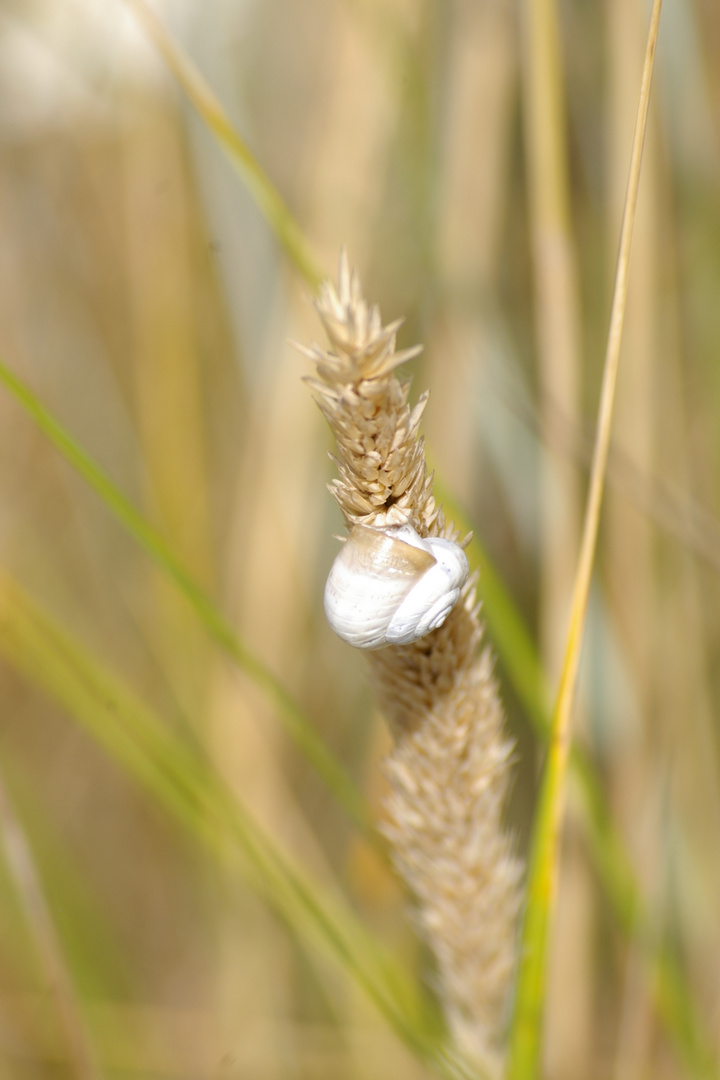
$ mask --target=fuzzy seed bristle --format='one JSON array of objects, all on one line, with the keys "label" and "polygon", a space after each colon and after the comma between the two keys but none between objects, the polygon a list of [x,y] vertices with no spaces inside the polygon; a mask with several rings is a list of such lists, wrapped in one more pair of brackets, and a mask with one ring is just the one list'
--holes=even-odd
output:
[{"label": "fuzzy seed bristle", "polygon": [[[372,684],[395,741],[385,766],[391,787],[384,830],[392,845],[395,865],[417,900],[417,925],[436,957],[440,995],[450,1027],[459,1044],[490,1072],[498,1072],[514,958],[522,870],[502,821],[510,770],[512,744],[503,736],[503,714],[488,648],[480,651],[483,632],[476,595],[476,576],[472,576],[443,625],[413,644],[387,647],[369,655]],[[331,348],[302,349],[315,363],[317,375],[306,380],[336,437],[338,477],[329,485],[348,525],[386,526],[410,522],[421,536],[459,537],[434,501],[419,426],[429,395],[409,406],[409,382],[398,380],[394,370],[420,350],[394,351],[400,319],[383,328],[378,307],[368,307],[345,253],[341,254],[338,289],[325,282],[315,303]]]}]

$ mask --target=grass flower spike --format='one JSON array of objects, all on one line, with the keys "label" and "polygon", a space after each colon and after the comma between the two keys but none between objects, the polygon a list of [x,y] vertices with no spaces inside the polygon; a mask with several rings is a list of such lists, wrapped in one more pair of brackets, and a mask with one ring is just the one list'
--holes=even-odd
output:
[{"label": "grass flower spike", "polygon": [[[431,632],[407,644],[391,645],[369,653],[371,681],[395,741],[385,766],[391,783],[385,831],[392,845],[395,866],[416,898],[418,926],[436,958],[438,989],[450,1028],[460,1048],[490,1073],[499,1071],[514,961],[521,869],[502,821],[512,747],[503,734],[503,717],[488,648],[481,649],[482,631],[473,577],[456,589],[457,602]],[[440,539],[455,545],[459,535],[434,502],[419,425],[428,394],[412,409],[408,403],[409,382],[398,380],[394,370],[420,350],[394,351],[398,321],[383,328],[377,307],[369,308],[343,253],[337,293],[329,283],[323,284],[316,305],[331,347],[304,350],[316,365],[317,376],[307,380],[337,439],[338,478],[330,485],[349,527],[382,530],[394,540],[403,529],[430,543]]]}]

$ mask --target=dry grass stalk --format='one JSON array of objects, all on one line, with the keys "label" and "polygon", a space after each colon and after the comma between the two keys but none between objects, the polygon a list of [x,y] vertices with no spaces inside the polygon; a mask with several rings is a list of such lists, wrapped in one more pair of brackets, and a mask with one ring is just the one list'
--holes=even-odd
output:
[{"label": "dry grass stalk", "polygon": [[[502,731],[503,715],[487,647],[479,652],[483,631],[471,578],[444,625],[414,644],[384,648],[369,655],[375,691],[396,741],[385,766],[391,783],[386,831],[393,847],[395,865],[418,900],[417,921],[437,960],[440,995],[455,1039],[490,1071],[499,1069],[509,987],[513,971],[521,869],[501,820],[508,782],[511,746]],[[377,308],[369,308],[343,254],[337,292],[325,282],[316,305],[332,347],[304,350],[316,365],[318,377],[308,380],[337,440],[339,477],[330,486],[348,524],[380,526],[410,522],[421,536],[458,537],[434,501],[418,427],[427,395],[412,409],[408,405],[409,381],[399,382],[393,370],[419,350],[395,351],[396,322],[383,328]]]}]

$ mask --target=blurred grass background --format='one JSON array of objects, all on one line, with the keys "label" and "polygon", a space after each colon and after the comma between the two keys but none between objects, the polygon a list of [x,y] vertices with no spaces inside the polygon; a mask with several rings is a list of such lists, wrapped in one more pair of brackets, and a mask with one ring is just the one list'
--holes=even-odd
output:
[{"label": "blurred grass background", "polygon": [[[0,554],[4,587],[0,591],[0,825],[9,857],[0,862],[0,1076],[28,1080],[83,1075],[68,1038],[32,904],[13,871],[12,838],[22,824],[95,1061],[86,1075],[129,1078],[417,1078],[430,1075],[349,978],[285,926],[254,879],[235,872],[232,831],[199,794],[192,762],[207,763],[275,841],[330,894],[341,890],[362,924],[420,980],[428,969],[393,877],[288,737],[259,678],[228,661],[184,597],[4,391],[0,395]],[[553,63],[543,69],[529,8],[496,0],[167,2],[159,12],[200,69],[298,219],[328,274],[344,244],[386,320],[406,315],[400,345],[426,344],[412,368],[415,393],[431,388],[425,423],[429,455],[444,490],[464,514],[536,641],[548,687],[557,682],[601,368],[648,11],[640,0],[562,4]],[[73,0],[1,0],[0,14],[0,355],[156,528],[258,658],[280,679],[380,817],[385,730],[373,707],[360,657],[331,637],[319,601],[341,521],[327,492],[329,435],[300,378],[309,366],[286,342],[320,337],[305,285],[287,261],[251,198],[122,3]],[[585,648],[576,731],[596,767],[644,897],[654,945],[668,948],[688,979],[694,1023],[720,1054],[720,802],[718,726],[720,687],[720,379],[720,22],[713,0],[665,0],[640,199],[603,530]],[[621,933],[591,857],[577,787],[570,787],[548,1008],[545,1068],[552,1078],[712,1075],[669,1034],[643,942]],[[513,668],[513,638],[499,628],[494,646],[518,762],[509,820],[524,847],[532,818],[539,751]],[[159,724],[157,766],[140,785],[122,745],[123,723]],[[39,645],[44,618],[65,635],[58,655],[75,657],[74,684]],[[179,749],[166,770],[190,791],[182,814],[167,816],[164,739]],[[101,705],[117,695],[118,738]],[[196,843],[203,819],[213,843]],[[685,1005],[668,1005],[680,1028]]]}]

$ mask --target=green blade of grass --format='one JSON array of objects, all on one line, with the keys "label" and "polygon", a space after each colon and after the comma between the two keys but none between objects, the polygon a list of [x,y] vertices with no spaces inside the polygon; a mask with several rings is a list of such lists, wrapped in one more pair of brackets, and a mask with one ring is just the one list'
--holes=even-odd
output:
[{"label": "green blade of grass", "polygon": [[654,0],[650,23],[624,213],[600,403],[598,426],[579,561],[574,586],[567,642],[532,841],[528,883],[508,1057],[507,1080],[530,1080],[539,1074],[549,932],[554,903],[560,829],[567,767],[571,742],[570,718],[579,662],[581,640],[593,564],[609,444],[612,411],[627,290],[630,245],[636,205],[651,80],[662,0]]},{"label": "green blade of grass", "polygon": [[290,260],[308,285],[315,291],[325,275],[312,254],[305,236],[279,193],[244,140],[234,128],[217,98],[187,55],[179,48],[155,14],[143,0],[125,0],[162,56],[189,100],[219,143],[242,178]]},{"label": "green blade of grass", "polygon": [[204,592],[188,573],[163,537],[148,523],[91,458],[72,438],[25,384],[0,361],[0,379],[37,425],[78,474],[84,478],[127,531],[175,583],[213,639],[252,679],[275,704],[287,732],[350,817],[376,846],[379,842],[360,793],[313,728],[312,724],[282,685],[239,639],[223,616]]},{"label": "green blade of grass", "polygon": [[436,1013],[402,969],[382,952],[342,900],[308,877],[281,852],[237,799],[229,793],[209,762],[185,745],[146,707],[77,642],[59,628],[10,578],[0,577],[0,653],[24,676],[50,696],[169,811],[223,864],[227,863],[229,838],[245,880],[274,908],[299,940],[331,960],[358,982],[386,1020],[413,1051],[432,1064],[448,1080],[470,1077],[461,1061],[452,1061],[443,1042],[432,1034],[439,1028]]}]

